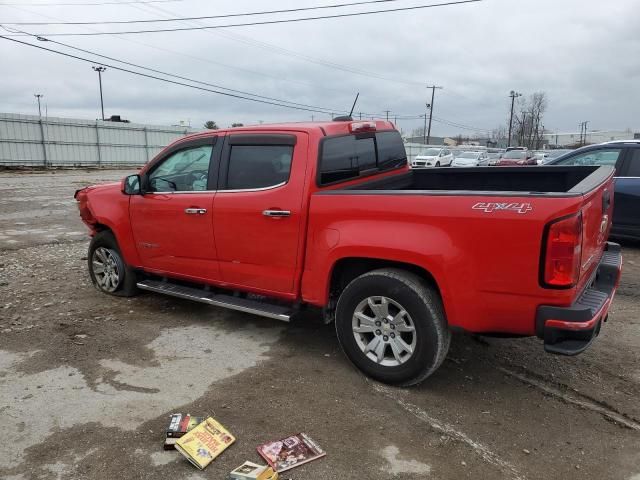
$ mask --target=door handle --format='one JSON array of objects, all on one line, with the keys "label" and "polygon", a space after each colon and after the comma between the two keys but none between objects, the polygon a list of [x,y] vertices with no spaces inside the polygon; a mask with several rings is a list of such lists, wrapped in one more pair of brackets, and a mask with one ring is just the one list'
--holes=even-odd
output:
[{"label": "door handle", "polygon": [[186,214],[189,214],[202,215],[206,214],[207,210],[203,208],[186,208],[185,211]]},{"label": "door handle", "polygon": [[291,212],[287,210],[265,210],[261,213],[265,216],[270,217],[287,217],[291,215]]}]

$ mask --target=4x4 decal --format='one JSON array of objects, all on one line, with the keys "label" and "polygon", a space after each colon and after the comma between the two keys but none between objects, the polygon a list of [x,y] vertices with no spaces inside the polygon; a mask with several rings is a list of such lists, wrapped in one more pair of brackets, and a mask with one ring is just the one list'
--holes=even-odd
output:
[{"label": "4x4 decal", "polygon": [[487,213],[492,213],[496,211],[514,211],[520,214],[524,214],[528,212],[534,210],[530,203],[504,203],[484,202],[480,202],[473,205],[472,209],[481,210]]}]

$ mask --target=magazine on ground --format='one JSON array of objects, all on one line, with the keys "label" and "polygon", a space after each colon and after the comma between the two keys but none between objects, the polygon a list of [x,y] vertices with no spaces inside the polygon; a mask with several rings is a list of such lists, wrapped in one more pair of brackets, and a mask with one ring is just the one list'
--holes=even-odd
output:
[{"label": "magazine on ground", "polygon": [[313,439],[304,433],[300,433],[283,439],[266,443],[257,447],[258,452],[269,464],[276,472],[280,473],[290,469],[304,464],[325,456],[326,454]]},{"label": "magazine on ground", "polygon": [[175,448],[189,460],[193,465],[202,470],[235,441],[235,437],[213,418],[209,417],[203,422],[181,437],[176,441]]},{"label": "magazine on ground", "polygon": [[233,470],[230,474],[230,478],[234,480],[277,480],[278,474],[270,466],[260,465],[247,461],[240,466]]}]

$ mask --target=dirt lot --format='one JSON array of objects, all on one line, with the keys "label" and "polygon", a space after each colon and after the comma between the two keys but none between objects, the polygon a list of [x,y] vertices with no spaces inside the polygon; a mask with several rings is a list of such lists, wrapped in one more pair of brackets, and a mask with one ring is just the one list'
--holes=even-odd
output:
[{"label": "dirt lot", "polygon": [[[85,184],[122,178],[124,171],[33,173],[0,173],[0,415],[3,437],[0,443],[0,477],[8,479],[221,478],[245,460],[259,461],[254,449],[260,442],[300,431],[308,433],[328,450],[326,458],[291,471],[285,478],[302,479],[481,479],[640,479],[640,246],[626,243],[623,281],[607,324],[595,345],[581,356],[569,358],[546,355],[537,339],[505,340],[456,335],[444,366],[421,387],[409,389],[390,388],[368,380],[351,367],[337,345],[334,330],[311,315],[289,324],[150,294],[130,299],[110,298],[91,287],[86,269],[87,238],[72,199],[73,190]],[[176,453],[162,451],[163,429],[171,412],[215,415],[239,440],[204,472],[198,472]]]}]

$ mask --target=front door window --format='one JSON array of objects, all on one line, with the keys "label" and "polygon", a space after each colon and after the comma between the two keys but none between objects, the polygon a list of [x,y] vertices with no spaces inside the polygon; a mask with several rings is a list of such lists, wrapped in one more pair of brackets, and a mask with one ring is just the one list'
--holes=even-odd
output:
[{"label": "front door window", "polygon": [[188,148],[178,151],[171,155],[159,164],[149,175],[149,190],[152,192],[166,192],[199,191],[207,190],[207,185],[209,166],[213,147],[209,144],[196,147]]}]

